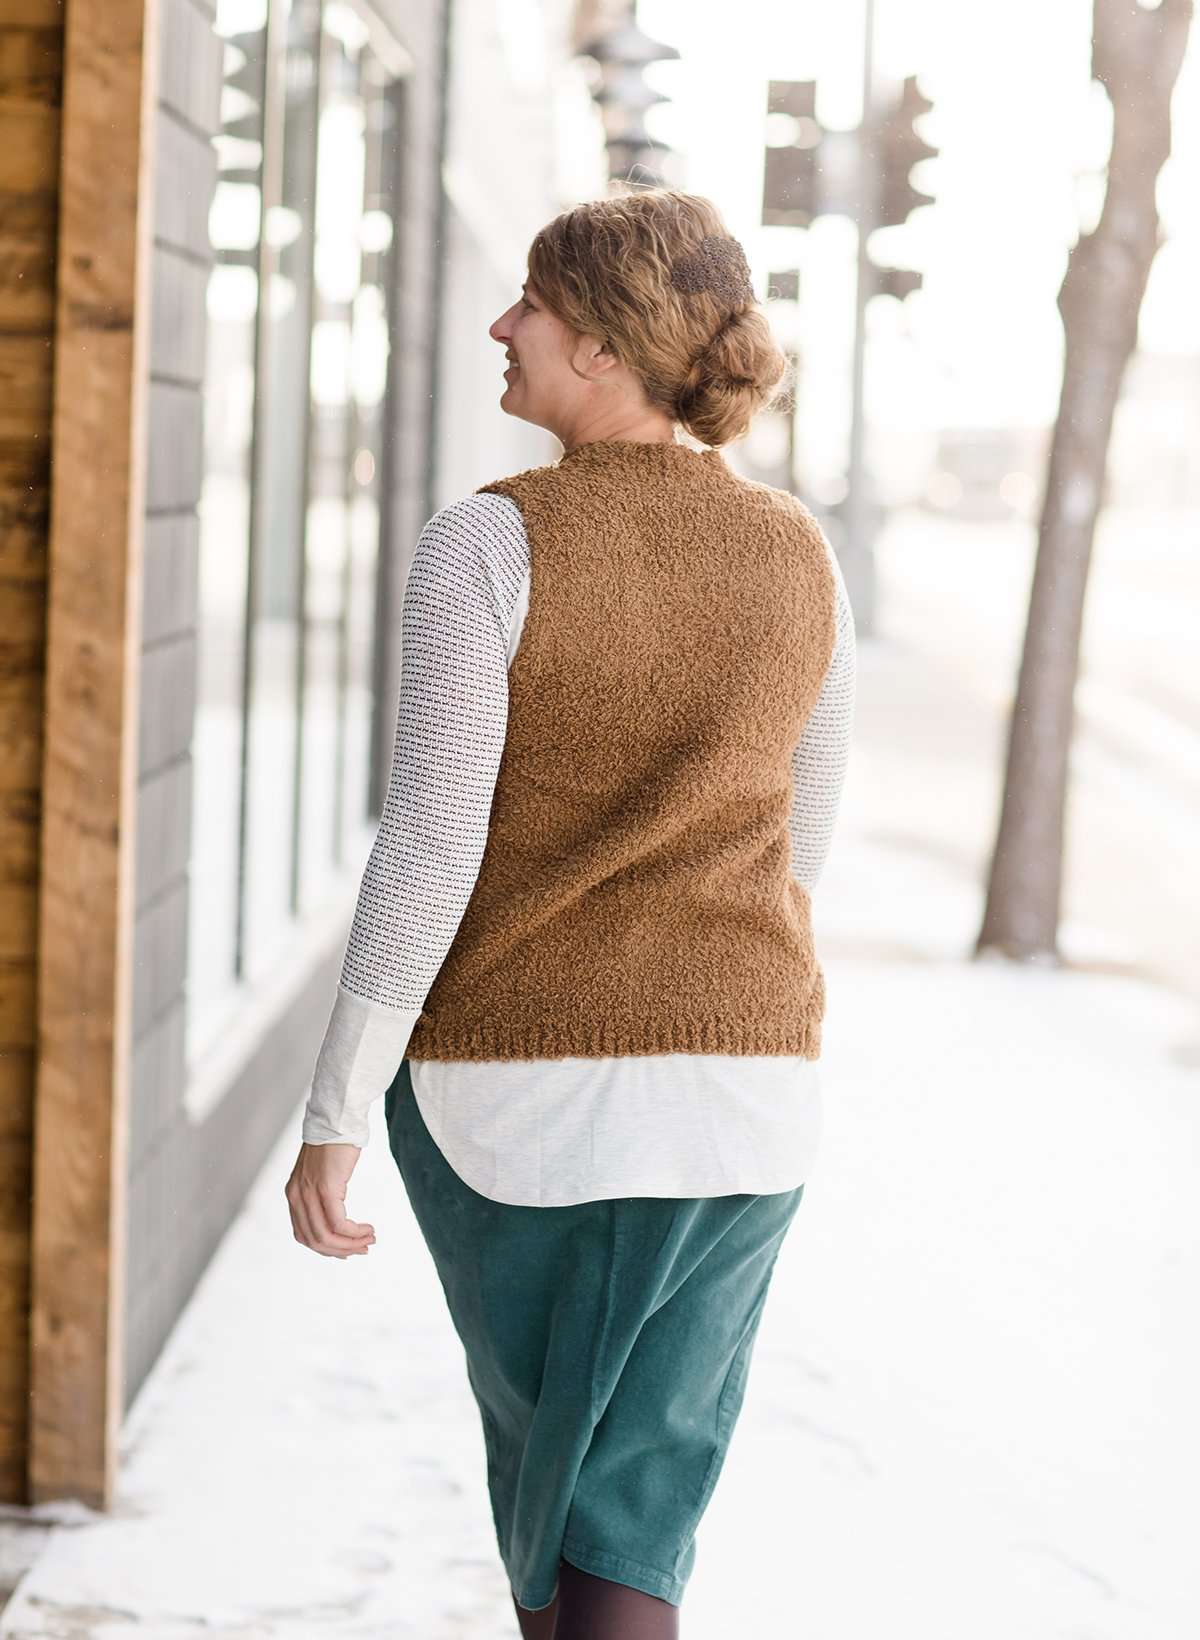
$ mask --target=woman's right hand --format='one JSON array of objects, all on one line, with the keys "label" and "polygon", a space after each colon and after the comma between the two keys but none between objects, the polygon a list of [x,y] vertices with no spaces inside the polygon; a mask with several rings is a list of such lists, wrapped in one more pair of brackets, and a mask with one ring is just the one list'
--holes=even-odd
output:
[{"label": "woman's right hand", "polygon": [[344,1209],[348,1182],[360,1155],[360,1147],[346,1143],[310,1144],[303,1143],[284,1192],[289,1205],[295,1240],[324,1256],[343,1258],[366,1253],[375,1240],[374,1226],[349,1219]]}]

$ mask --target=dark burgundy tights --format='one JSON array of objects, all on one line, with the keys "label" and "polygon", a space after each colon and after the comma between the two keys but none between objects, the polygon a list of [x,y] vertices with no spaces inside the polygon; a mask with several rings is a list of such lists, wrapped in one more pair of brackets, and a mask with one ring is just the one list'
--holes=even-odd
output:
[{"label": "dark burgundy tights", "polygon": [[665,1600],[611,1580],[592,1575],[560,1559],[558,1593],[550,1606],[538,1611],[527,1611],[513,1600],[523,1640],[675,1640],[678,1635],[678,1607]]}]

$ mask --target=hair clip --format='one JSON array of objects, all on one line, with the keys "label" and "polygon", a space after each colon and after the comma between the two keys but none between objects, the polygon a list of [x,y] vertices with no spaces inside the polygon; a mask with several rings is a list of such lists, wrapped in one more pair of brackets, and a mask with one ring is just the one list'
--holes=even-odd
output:
[{"label": "hair clip", "polygon": [[706,235],[693,250],[673,262],[670,271],[670,282],[676,288],[686,293],[707,292],[733,307],[756,301],[749,266],[742,246],[734,237],[726,235]]}]

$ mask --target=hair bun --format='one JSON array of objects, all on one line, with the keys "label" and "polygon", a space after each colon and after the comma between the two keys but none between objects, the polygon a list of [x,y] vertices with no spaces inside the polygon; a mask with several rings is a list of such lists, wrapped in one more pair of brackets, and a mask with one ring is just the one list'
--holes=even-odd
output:
[{"label": "hair bun", "polygon": [[729,315],[691,365],[675,396],[675,414],[684,427],[704,444],[720,445],[742,436],[756,412],[771,399],[789,367],[787,359],[777,345],[764,315],[757,308]]}]

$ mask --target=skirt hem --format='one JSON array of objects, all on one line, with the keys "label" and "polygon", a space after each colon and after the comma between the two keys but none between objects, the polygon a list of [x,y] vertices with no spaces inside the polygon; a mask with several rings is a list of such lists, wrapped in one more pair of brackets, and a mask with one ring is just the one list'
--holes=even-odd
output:
[{"label": "skirt hem", "polygon": [[681,1604],[687,1581],[661,1569],[613,1552],[565,1538],[562,1550],[563,1557],[581,1569],[624,1583],[641,1591],[667,1600],[674,1605]]},{"label": "skirt hem", "polygon": [[[676,1606],[681,1605],[687,1581],[658,1567],[565,1537],[561,1547],[561,1557],[582,1570],[626,1585],[647,1594],[661,1598]],[[518,1603],[527,1611],[543,1610],[552,1603],[557,1593],[557,1579],[554,1592],[539,1605],[531,1605],[518,1594]]]}]

